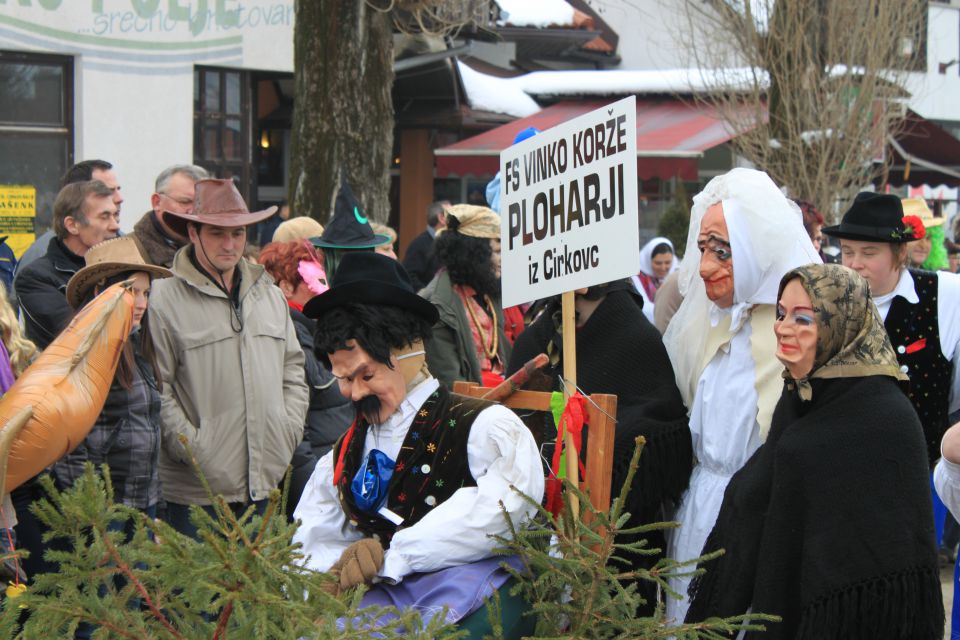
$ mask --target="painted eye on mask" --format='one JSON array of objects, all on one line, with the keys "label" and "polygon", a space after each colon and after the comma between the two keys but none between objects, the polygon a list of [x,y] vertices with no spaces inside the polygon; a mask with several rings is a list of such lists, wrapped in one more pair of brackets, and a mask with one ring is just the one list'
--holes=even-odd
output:
[{"label": "painted eye on mask", "polygon": [[[809,314],[803,313],[795,313],[792,317],[795,324],[802,326],[811,326],[815,324],[815,318]],[[778,304],[776,312],[776,321],[781,322],[786,321],[786,311]]]},{"label": "painted eye on mask", "polygon": [[721,261],[726,262],[732,257],[731,246],[729,242],[716,236],[711,235],[704,241],[698,242],[698,248],[702,254],[709,249]]},{"label": "painted eye on mask", "polygon": [[727,261],[731,258],[732,254],[729,247],[719,247],[711,249],[720,261]]}]

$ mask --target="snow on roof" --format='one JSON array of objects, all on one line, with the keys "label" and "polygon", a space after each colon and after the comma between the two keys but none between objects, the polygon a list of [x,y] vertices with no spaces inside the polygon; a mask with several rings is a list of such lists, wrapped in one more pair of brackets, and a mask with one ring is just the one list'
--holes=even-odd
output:
[{"label": "snow on roof", "polygon": [[731,90],[745,90],[758,84],[764,88],[768,83],[767,73],[749,68],[714,69],[626,70],[539,71],[512,78],[502,78],[480,73],[458,60],[458,66],[470,106],[474,109],[506,114],[517,117],[525,117],[541,110],[532,96],[609,95],[635,95],[674,93],[684,94],[726,87]]},{"label": "snow on roof", "polygon": [[500,25],[510,25],[518,27],[532,27],[543,28],[551,26],[572,26],[574,21],[574,9],[564,0],[495,0],[501,9]]},{"label": "snow on roof", "polygon": [[478,72],[458,60],[457,64],[468,100],[472,109],[506,114],[520,118],[528,116],[540,110],[539,106],[533,98],[525,92],[521,82],[526,76],[511,78],[501,78]]},{"label": "snow on roof", "polygon": [[722,69],[612,70],[543,71],[529,73],[514,80],[520,82],[527,93],[534,95],[612,95],[666,93],[687,93],[715,89],[722,86],[730,90],[744,90],[756,85],[765,86],[769,83],[765,71],[748,68]]}]

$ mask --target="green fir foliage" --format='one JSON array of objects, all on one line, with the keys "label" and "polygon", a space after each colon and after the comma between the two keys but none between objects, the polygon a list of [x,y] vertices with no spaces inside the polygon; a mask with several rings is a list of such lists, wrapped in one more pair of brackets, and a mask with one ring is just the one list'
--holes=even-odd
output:
[{"label": "green fir foliage", "polygon": [[670,239],[674,246],[677,258],[682,258],[685,251],[690,220],[690,204],[683,181],[677,180],[677,186],[672,200],[662,215],[657,226],[657,235]]},{"label": "green fir foliage", "polygon": [[[114,503],[108,473],[99,474],[89,463],[84,474],[71,489],[60,493],[49,478],[41,479],[49,498],[38,502],[34,510],[50,529],[47,539],[64,538],[72,542],[72,551],[47,551],[46,557],[59,563],[59,572],[35,576],[34,583],[22,597],[5,599],[0,622],[0,638],[71,638],[79,623],[86,622],[98,627],[94,638],[164,639],[285,638],[356,640],[372,637],[362,620],[383,616],[388,610],[358,612],[362,589],[354,589],[338,596],[328,595],[333,576],[300,567],[301,551],[291,540],[297,525],[285,521],[279,491],[272,492],[263,518],[251,509],[237,518],[221,497],[215,498],[216,517],[212,517],[198,507],[192,507],[191,520],[197,525],[202,543],[182,535],[165,523],[148,518],[139,510]],[[400,618],[378,629],[378,638],[454,638],[456,630],[442,624],[440,615],[424,628],[416,612],[396,612]],[[125,522],[134,522],[134,534],[129,541],[119,529]],[[16,622],[24,606],[30,614],[18,635]],[[338,630],[337,620],[357,621]]]},{"label": "green fir foliage", "polygon": [[[95,626],[94,638],[213,640],[224,638],[347,640],[394,638],[455,640],[467,633],[442,623],[443,611],[424,624],[416,611],[361,608],[362,587],[332,596],[333,576],[301,567],[302,553],[292,539],[296,526],[284,518],[280,491],[272,492],[263,518],[251,509],[237,518],[221,497],[213,498],[215,516],[193,506],[190,519],[199,529],[199,542],[132,508],[116,504],[105,466],[100,474],[89,462],[83,475],[70,490],[59,492],[48,476],[41,480],[49,497],[36,503],[33,510],[50,529],[45,540],[68,539],[70,551],[47,550],[46,557],[60,564],[58,573],[38,575],[25,595],[5,599],[0,614],[0,639],[71,638],[81,621]],[[669,522],[624,529],[629,514],[622,512],[644,442],[639,437],[628,477],[608,513],[595,510],[586,495],[566,484],[566,514],[571,514],[570,500],[579,500],[586,518],[554,517],[533,500],[539,514],[534,525],[520,528],[510,523],[513,539],[501,539],[501,554],[517,554],[526,564],[515,588],[532,605],[528,614],[537,618],[535,638],[625,639],[629,638],[726,639],[744,625],[743,617],[670,627],[661,602],[652,617],[635,616],[642,599],[637,590],[636,580],[654,581],[669,595],[667,577],[698,572],[696,560],[682,563],[664,559],[648,570],[626,570],[614,560],[628,554],[656,554],[643,542],[620,543],[617,536],[679,526]],[[488,605],[493,640],[503,640],[498,595]],[[373,630],[367,623],[391,612],[399,618]],[[133,534],[128,540],[118,528],[133,522]],[[752,615],[753,627],[773,617]]]},{"label": "green fir foliage", "polygon": [[[640,617],[635,614],[644,600],[637,590],[637,580],[655,582],[668,597],[679,597],[667,584],[669,577],[698,574],[703,571],[696,564],[719,556],[723,551],[683,563],[663,558],[650,569],[621,570],[624,565],[631,566],[623,557],[660,554],[662,550],[648,547],[646,541],[622,542],[617,539],[660,529],[676,528],[680,523],[672,522],[625,528],[629,515],[623,509],[645,440],[639,436],[630,467],[619,495],[608,512],[599,511],[592,506],[587,496],[565,481],[565,509],[557,518],[531,500],[539,513],[535,525],[525,528],[511,527],[511,539],[501,539],[503,554],[517,554],[526,563],[524,572],[511,572],[519,579],[516,587],[533,607],[537,620],[535,638],[575,638],[589,640],[675,638],[679,640],[728,640],[742,628],[763,630],[758,622],[778,620],[771,616],[756,615],[710,620],[701,623],[676,626],[665,618],[664,605],[661,601],[652,616]],[[571,496],[576,496],[583,508],[583,518],[572,518]]]}]

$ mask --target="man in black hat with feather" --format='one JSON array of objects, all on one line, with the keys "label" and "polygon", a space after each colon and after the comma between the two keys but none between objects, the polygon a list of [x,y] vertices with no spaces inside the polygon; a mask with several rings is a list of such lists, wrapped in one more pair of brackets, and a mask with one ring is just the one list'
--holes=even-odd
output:
[{"label": "man in black hat with feather", "polygon": [[960,354],[960,276],[945,272],[931,272],[907,267],[907,242],[924,238],[926,228],[918,216],[904,216],[901,200],[895,195],[861,192],[838,225],[822,228],[823,233],[839,239],[843,265],[856,271],[868,281],[872,296],[896,352],[902,370],[910,379],[910,397],[923,425],[931,467],[940,456],[941,440],[949,424],[948,415],[960,407],[959,380],[955,373]]}]

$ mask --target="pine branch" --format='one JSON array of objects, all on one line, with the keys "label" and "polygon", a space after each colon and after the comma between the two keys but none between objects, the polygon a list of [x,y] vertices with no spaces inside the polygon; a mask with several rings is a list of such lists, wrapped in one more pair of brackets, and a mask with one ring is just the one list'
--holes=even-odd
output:
[{"label": "pine branch", "polygon": [[[171,635],[178,640],[184,640],[183,636],[172,626],[166,617],[153,601],[145,587],[122,557],[118,549],[112,542],[106,531],[100,529],[100,534],[107,548],[110,557],[119,571],[133,587],[143,600],[147,608]],[[109,477],[109,473],[105,473],[105,477]]]}]

